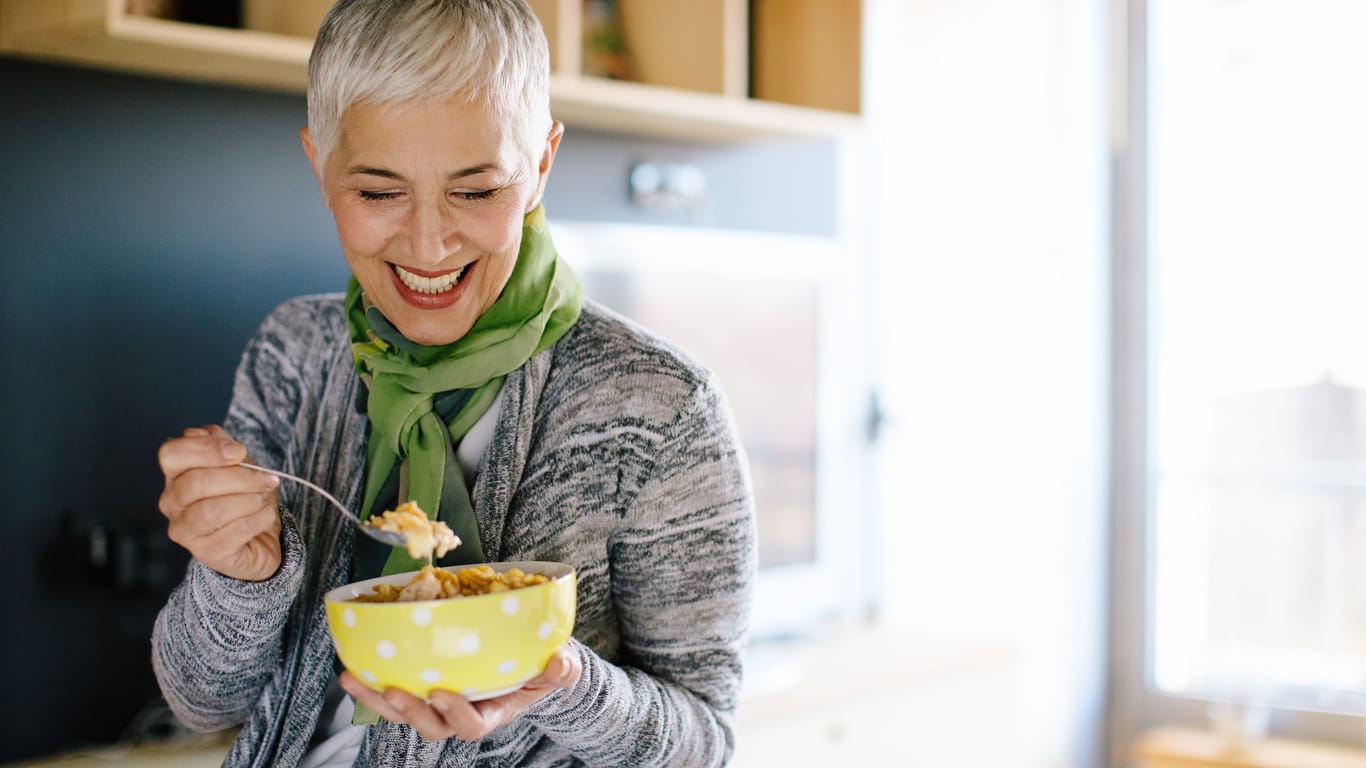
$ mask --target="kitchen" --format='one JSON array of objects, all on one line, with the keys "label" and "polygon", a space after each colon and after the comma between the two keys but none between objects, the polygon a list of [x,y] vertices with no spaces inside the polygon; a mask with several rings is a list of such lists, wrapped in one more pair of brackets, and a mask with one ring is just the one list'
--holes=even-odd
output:
[{"label": "kitchen", "polygon": [[[782,259],[758,259],[753,273],[727,253],[802,253],[763,328],[799,331],[787,346],[805,371],[810,417],[789,441],[821,480],[802,492],[791,522],[771,527],[774,585],[801,579],[810,603],[762,599],[736,766],[866,754],[893,764],[1087,766],[1126,752],[1139,731],[1106,735],[1106,706],[1123,710],[1107,634],[1121,631],[1108,609],[1124,554],[1111,528],[1113,410],[1125,395],[1108,367],[1121,342],[1109,297],[1125,261],[1112,262],[1110,66],[1105,45],[1122,3],[863,2],[859,118],[843,109],[731,114],[732,101],[678,102],[663,117],[644,107],[658,92],[631,92],[625,108],[608,97],[567,91],[568,131],[546,198],[548,212],[607,285],[658,283],[648,307],[672,299],[678,334],[699,329],[670,287],[698,277],[677,263],[695,249],[712,281],[752,287]],[[5,54],[0,69],[7,100],[5,165],[23,185],[0,224],[9,273],[3,304],[13,330],[3,398],[11,434],[34,435],[6,461],[6,487],[19,489],[10,530],[35,543],[7,560],[11,625],[28,629],[9,654],[5,761],[26,759],[174,729],[149,708],[157,696],[146,663],[147,626],[185,562],[156,519],[156,445],[183,426],[219,420],[241,345],[267,311],[285,297],[341,289],[347,273],[297,139],[303,99],[298,90],[241,86],[240,69],[297,77],[297,64],[249,63],[214,83],[135,75],[80,61],[102,43],[77,37],[89,53],[62,57]],[[602,254],[630,234],[655,271],[626,271]],[[753,456],[771,470],[773,492],[791,488],[781,450]],[[26,4],[0,4],[0,40],[7,41]],[[923,723],[923,738],[886,739],[886,722]],[[1349,725],[1299,731],[1342,745]],[[785,733],[793,717],[817,744],[793,745]],[[642,165],[661,171],[654,187],[630,181]],[[775,422],[755,405],[757,441]],[[777,536],[802,527],[810,528],[784,549]],[[579,60],[562,42],[557,61]]]}]

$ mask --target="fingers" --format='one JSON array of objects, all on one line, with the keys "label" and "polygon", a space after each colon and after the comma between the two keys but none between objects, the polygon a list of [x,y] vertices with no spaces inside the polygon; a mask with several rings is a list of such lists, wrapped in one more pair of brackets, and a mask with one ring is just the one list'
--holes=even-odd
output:
[{"label": "fingers", "polygon": [[512,719],[511,715],[499,708],[483,709],[456,693],[443,690],[434,690],[429,693],[428,701],[434,710],[440,713],[443,721],[452,734],[463,740],[474,741],[486,735],[499,725]]},{"label": "fingers", "polygon": [[555,688],[547,686],[543,687],[525,687],[504,695],[475,702],[471,702],[455,693],[444,691],[432,691],[428,698],[433,706],[442,712],[445,721],[458,737],[467,740],[478,740],[496,728],[516,718],[529,707],[549,694]]},{"label": "fingers", "polygon": [[[444,740],[456,735],[467,739],[446,718],[446,704],[422,700],[402,690],[391,688],[382,693],[375,691],[367,686],[348,671],[343,671],[339,679],[342,688],[358,702],[364,704],[386,720],[397,723],[407,723],[428,740]],[[467,708],[469,704],[456,694],[448,694],[463,702]]]},{"label": "fingers", "polygon": [[[224,546],[241,546],[261,533],[271,531],[278,526],[277,502],[273,492],[264,491],[227,495],[198,500],[169,518],[168,535],[173,541],[192,550],[206,548],[214,549]],[[217,546],[213,543],[203,543],[196,546],[200,539],[218,538]]]},{"label": "fingers", "polygon": [[157,455],[166,480],[158,505],[168,522],[167,536],[205,565],[228,576],[250,580],[266,579],[278,569],[280,558],[278,499],[275,493],[280,481],[274,476],[237,466],[246,456],[246,449],[218,425],[186,429],[181,436],[165,441]]},{"label": "fingers", "polygon": [[[273,575],[281,564],[281,546],[279,538],[281,524],[273,493],[247,497],[239,496],[228,499],[215,499],[194,505],[169,521],[167,535],[173,541],[188,550],[195,559],[210,568],[229,577],[258,582]],[[246,504],[254,498],[256,504]]]},{"label": "fingers", "polygon": [[[579,681],[582,671],[579,656],[563,646],[551,658],[542,673],[525,684],[521,689],[502,696],[471,703],[459,697],[458,703],[447,698],[440,699],[448,705],[447,719],[463,738],[480,738],[495,728],[514,719],[531,706],[557,689],[571,686]],[[436,695],[443,692],[433,691],[431,698],[434,703],[438,700]]]},{"label": "fingers", "polygon": [[280,483],[276,476],[236,466],[219,467],[197,467],[185,470],[173,478],[168,479],[160,501],[162,512],[173,519],[180,513],[197,504],[240,497],[253,497],[273,493]]},{"label": "fingers", "polygon": [[582,674],[582,663],[580,657],[567,646],[561,646],[548,662],[542,673],[528,682],[525,689],[549,690],[571,687],[577,683]]},{"label": "fingers", "polygon": [[246,458],[246,449],[233,439],[219,426],[212,425],[208,427],[187,429],[180,437],[170,439],[163,443],[158,452],[158,460],[162,470],[168,481],[173,479],[188,469],[199,467],[218,467],[235,465]]},{"label": "fingers", "polygon": [[[234,466],[247,457],[245,447],[230,437],[219,425],[210,426],[188,429],[179,437],[168,440],[159,448],[158,459],[165,477],[165,486],[159,505],[163,514],[173,521],[189,508],[206,499],[256,494],[273,491],[280,481],[274,476]],[[219,527],[224,518],[220,514],[211,529]],[[246,501],[238,501],[237,508],[241,510]]]},{"label": "fingers", "polygon": [[471,702],[453,691],[432,690],[425,701],[399,689],[388,689],[382,693],[372,690],[349,672],[343,672],[340,678],[341,686],[357,700],[391,722],[406,722],[425,738],[435,740],[457,737],[470,742],[482,738],[496,728],[512,720],[553,690],[576,684],[582,673],[581,662],[577,654],[566,647],[557,651],[543,672],[520,689],[508,694],[477,702]]},{"label": "fingers", "polygon": [[[391,722],[406,722],[401,709],[390,702],[383,694],[370,688],[348,671],[343,671],[339,677],[339,682],[342,688],[358,702],[365,705],[380,716]],[[401,691],[396,692],[415,700],[412,696]]]}]

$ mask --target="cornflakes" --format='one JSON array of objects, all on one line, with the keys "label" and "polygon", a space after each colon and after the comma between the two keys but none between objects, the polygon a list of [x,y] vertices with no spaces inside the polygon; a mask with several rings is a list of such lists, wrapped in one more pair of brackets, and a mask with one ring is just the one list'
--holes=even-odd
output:
[{"label": "cornflakes", "polygon": [[404,535],[407,550],[411,557],[431,561],[433,557],[439,558],[461,545],[461,541],[443,521],[430,519],[415,502],[409,501],[392,510],[370,517],[366,524],[384,531],[400,533]]},{"label": "cornflakes", "polygon": [[374,586],[371,594],[359,595],[351,599],[355,602],[395,602],[454,598],[502,592],[549,582],[549,577],[539,573],[527,573],[515,568],[502,572],[496,571],[488,565],[479,565],[462,568],[454,572],[429,566],[424,567],[404,586],[382,584]]}]

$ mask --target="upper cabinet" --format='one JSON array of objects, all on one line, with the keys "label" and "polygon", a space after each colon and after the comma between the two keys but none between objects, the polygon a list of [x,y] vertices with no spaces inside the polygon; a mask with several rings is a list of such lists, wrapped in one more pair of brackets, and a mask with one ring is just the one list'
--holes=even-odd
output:
[{"label": "upper cabinet", "polygon": [[[858,127],[860,106],[861,10],[860,0],[531,0],[550,42],[552,112],[569,126],[698,141],[731,142],[783,137],[835,138]],[[195,80],[303,92],[312,35],[330,0],[244,0],[234,16],[242,26],[228,27],[188,20],[174,9],[193,6],[185,0],[0,0],[0,53]]]}]

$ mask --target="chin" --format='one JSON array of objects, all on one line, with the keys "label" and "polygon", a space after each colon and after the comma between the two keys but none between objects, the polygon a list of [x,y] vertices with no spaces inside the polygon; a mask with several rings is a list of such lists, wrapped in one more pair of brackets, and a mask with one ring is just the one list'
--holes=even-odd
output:
[{"label": "chin", "polygon": [[461,336],[451,336],[427,335],[417,334],[413,336],[405,335],[409,340],[420,345],[430,347],[438,347],[453,343],[458,340]]},{"label": "chin", "polygon": [[458,329],[451,323],[442,324],[428,322],[413,326],[398,325],[398,329],[403,336],[413,342],[425,346],[443,346],[457,341],[468,332],[469,325],[460,321]]}]

